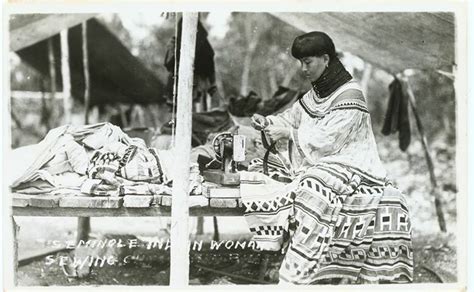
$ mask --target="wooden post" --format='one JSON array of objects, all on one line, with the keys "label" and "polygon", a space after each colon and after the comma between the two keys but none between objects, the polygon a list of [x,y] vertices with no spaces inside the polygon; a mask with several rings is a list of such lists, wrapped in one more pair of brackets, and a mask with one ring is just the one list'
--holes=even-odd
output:
[{"label": "wooden post", "polygon": [[69,55],[68,34],[68,30],[66,29],[60,32],[61,54],[61,68],[63,88],[63,92],[64,96],[63,95],[64,118],[64,123],[67,124],[71,123],[71,112],[72,108],[71,95],[71,84],[69,62]]},{"label": "wooden post", "polygon": [[421,141],[423,147],[426,160],[429,172],[431,185],[431,190],[434,196],[435,207],[439,225],[441,231],[446,233],[446,224],[443,211],[442,209],[441,196],[437,183],[436,178],[434,171],[434,165],[433,160],[431,156],[429,146],[425,135],[423,126],[417,110],[415,97],[410,85],[407,77],[402,79],[402,80],[409,98],[409,102],[415,117],[416,122]]},{"label": "wooden post", "polygon": [[90,84],[89,63],[88,54],[87,31],[87,23],[86,21],[81,24],[82,30],[82,42],[83,62],[84,82],[85,86],[84,91],[85,116],[85,124],[89,124],[90,101]]},{"label": "wooden post", "polygon": [[[83,62],[84,84],[85,84],[84,93],[85,114],[84,121],[85,124],[89,124],[90,97],[90,81],[88,55],[87,32],[87,27],[86,22],[83,22],[81,26],[82,30],[82,42]],[[77,232],[76,241],[78,242],[82,240],[86,241],[89,239],[89,235],[91,227],[89,217],[78,217]],[[67,97],[71,98],[70,93]],[[70,102],[67,106],[71,106]]]},{"label": "wooden post", "polygon": [[178,41],[179,17],[179,13],[175,13],[175,26],[174,55],[174,59],[173,82],[173,88],[172,111],[172,116],[171,120],[172,126],[172,148],[176,145],[175,141],[176,129],[176,105],[177,101],[178,81],[178,69],[179,69],[177,56],[178,50]]},{"label": "wooden post", "polygon": [[52,123],[52,127],[54,128],[58,125],[56,120],[57,116],[56,105],[56,90],[57,92],[56,83],[56,62],[54,54],[53,42],[53,38],[51,37],[47,40],[48,50],[49,71],[51,83],[50,85],[51,97],[49,104],[50,104],[50,120]]},{"label": "wooden post", "polygon": [[171,242],[170,275],[170,285],[173,287],[187,287],[189,282],[189,231],[188,233],[189,201],[188,195],[191,142],[192,120],[192,105],[193,69],[195,50],[197,27],[198,13],[192,12],[184,12],[183,17],[182,36],[181,40],[178,79],[178,92],[176,132],[176,143],[174,149],[176,159],[173,177],[171,220]]}]

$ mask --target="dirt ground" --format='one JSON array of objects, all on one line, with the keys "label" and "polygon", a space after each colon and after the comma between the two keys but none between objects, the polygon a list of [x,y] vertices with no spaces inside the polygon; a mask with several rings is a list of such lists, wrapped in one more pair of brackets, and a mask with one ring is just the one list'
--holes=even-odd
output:
[{"label": "dirt ground", "polygon": [[[88,276],[81,278],[68,277],[58,263],[58,258],[68,256],[69,251],[63,251],[48,257],[41,258],[19,267],[18,282],[20,286],[42,286],[127,285],[169,285],[169,250],[147,250],[143,248],[136,248],[131,255],[146,255],[126,262],[120,261],[116,264],[93,268]],[[274,253],[234,252],[215,253],[203,250],[199,252],[192,250],[190,258],[190,285],[249,284],[276,284],[278,280],[278,271],[283,255]],[[415,260],[414,283],[425,283],[456,282],[456,243],[454,234],[433,233],[428,235],[414,234],[414,248]],[[66,242],[74,239],[76,218],[39,218],[48,229],[41,231],[37,224],[31,225],[31,218],[17,218],[20,227],[19,256],[20,258],[32,250],[51,246],[52,241]],[[122,238],[132,234],[140,241],[167,235],[163,228],[167,222],[154,218],[128,218],[127,224],[120,224],[113,218],[94,218],[92,222],[93,230],[107,233],[108,238]],[[227,218],[219,218],[220,232],[220,240],[240,240],[249,239],[249,232],[241,232],[240,228],[245,229],[245,225],[239,227],[239,220]],[[204,229],[206,234],[197,239],[209,242],[213,236],[210,220],[206,218]],[[119,231],[116,226],[124,226]],[[117,254],[122,258],[127,255]],[[112,225],[110,220],[115,220]],[[52,259],[56,260],[52,265]]]}]

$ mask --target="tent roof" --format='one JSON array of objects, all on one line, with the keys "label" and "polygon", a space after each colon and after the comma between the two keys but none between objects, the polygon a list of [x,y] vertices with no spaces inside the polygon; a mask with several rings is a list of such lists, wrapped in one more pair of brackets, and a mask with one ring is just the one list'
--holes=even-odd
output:
[{"label": "tent roof", "polygon": [[[82,101],[84,93],[84,82],[81,22],[87,21],[87,34],[89,63],[91,104],[101,104],[117,102],[145,103],[165,101],[163,97],[164,85],[157,77],[142,64],[104,24],[89,14],[66,14],[62,15],[52,14],[35,14],[31,15],[14,15],[10,20],[10,29],[11,49],[16,48],[16,52],[20,57],[24,61],[40,72],[45,78],[49,78],[48,39],[52,40],[57,75],[60,75],[61,69],[60,39],[58,32],[68,27],[69,58],[72,96]],[[61,77],[57,76],[56,82],[58,88],[62,86]],[[38,34],[33,34],[29,30],[35,30]]]},{"label": "tent roof", "polygon": [[92,18],[95,14],[19,14],[15,15],[12,15],[10,19],[10,48],[13,52],[34,44],[42,40],[46,39],[55,35],[65,28],[71,27],[81,23],[86,20]]},{"label": "tent roof", "polygon": [[276,17],[289,24],[305,32],[317,30],[326,32],[333,40],[338,50],[349,52],[393,74],[398,73],[406,69],[441,69],[455,64],[455,22],[453,13],[438,13],[416,12],[411,13],[387,12],[376,12],[372,13],[360,12],[343,13],[339,12],[322,12],[320,13],[271,13]]}]

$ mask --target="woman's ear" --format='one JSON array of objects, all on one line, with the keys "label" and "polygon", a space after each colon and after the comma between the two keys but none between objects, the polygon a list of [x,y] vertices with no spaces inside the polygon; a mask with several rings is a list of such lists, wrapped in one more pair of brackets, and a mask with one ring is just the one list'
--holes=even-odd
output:
[{"label": "woman's ear", "polygon": [[322,55],[325,65],[325,67],[328,67],[329,66],[330,58],[328,54],[323,54],[323,57]]}]

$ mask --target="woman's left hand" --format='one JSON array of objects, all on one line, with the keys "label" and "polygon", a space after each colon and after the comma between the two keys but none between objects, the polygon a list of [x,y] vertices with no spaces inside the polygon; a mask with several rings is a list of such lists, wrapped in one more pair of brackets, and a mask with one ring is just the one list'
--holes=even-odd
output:
[{"label": "woman's left hand", "polygon": [[264,131],[268,134],[273,141],[277,141],[281,139],[287,139],[290,137],[290,133],[289,129],[285,127],[281,127],[272,125],[270,125],[266,127]]}]

